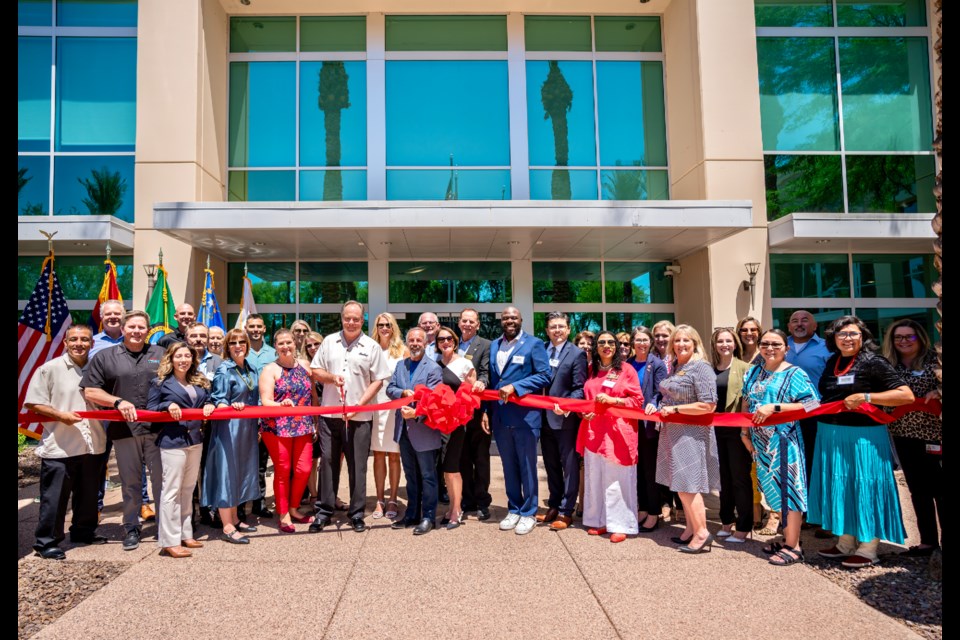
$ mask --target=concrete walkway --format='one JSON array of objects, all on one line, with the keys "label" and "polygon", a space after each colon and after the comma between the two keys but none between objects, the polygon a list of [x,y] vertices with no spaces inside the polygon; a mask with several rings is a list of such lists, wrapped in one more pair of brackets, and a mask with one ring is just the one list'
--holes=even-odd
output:
[{"label": "concrete walkway", "polygon": [[[390,529],[389,521],[368,519],[369,531],[356,535],[346,521],[319,534],[308,534],[306,525],[297,525],[297,534],[279,534],[274,521],[263,521],[248,547],[213,540],[185,561],[157,556],[154,525],[147,526],[141,549],[126,553],[120,548],[119,490],[110,491],[101,532],[112,539],[107,546],[66,548],[68,560],[108,560],[132,562],[131,568],[34,637],[38,639],[155,638],[363,638],[367,637],[422,638],[690,638],[919,638],[905,626],[875,610],[806,566],[774,567],[765,561],[759,540],[736,546],[715,545],[712,553],[692,556],[679,553],[669,539],[681,529],[662,525],[658,531],[615,545],[577,528],[556,534],[541,526],[525,537],[497,530],[498,520],[505,514],[502,472],[494,457],[493,518],[484,524],[472,518],[456,531],[439,530],[421,537]],[[43,561],[29,554],[37,508],[32,499],[37,490],[35,485],[19,492],[19,555],[22,563]],[[217,533],[203,527],[197,538],[204,540]],[[541,498],[546,495],[545,477],[541,468]],[[908,526],[911,537],[917,534],[912,521]]]}]

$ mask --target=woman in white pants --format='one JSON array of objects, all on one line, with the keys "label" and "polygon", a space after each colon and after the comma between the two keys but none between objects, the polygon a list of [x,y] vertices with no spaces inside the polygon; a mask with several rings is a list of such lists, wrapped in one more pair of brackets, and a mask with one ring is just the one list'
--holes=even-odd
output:
[{"label": "woman in white pants", "polygon": [[176,422],[158,423],[157,445],[161,453],[162,483],[158,514],[158,543],[162,555],[179,558],[192,556],[190,549],[202,547],[202,543],[194,539],[192,527],[192,498],[199,471],[202,449],[201,420],[181,420],[183,409],[202,408],[204,417],[209,416],[215,407],[209,395],[210,382],[198,369],[198,359],[196,354],[186,343],[176,342],[168,348],[158,368],[158,376],[151,385],[146,409],[153,411],[167,411]]}]

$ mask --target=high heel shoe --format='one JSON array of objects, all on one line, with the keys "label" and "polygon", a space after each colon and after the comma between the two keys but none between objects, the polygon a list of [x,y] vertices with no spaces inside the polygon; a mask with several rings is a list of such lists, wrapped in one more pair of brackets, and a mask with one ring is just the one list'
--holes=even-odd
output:
[{"label": "high heel shoe", "polygon": [[693,537],[692,534],[690,538],[684,539],[682,537],[678,536],[671,537],[671,541],[679,545],[687,545],[692,539]]},{"label": "high heel shoe", "polygon": [[679,547],[679,551],[692,554],[706,553],[712,551],[712,545],[715,539],[713,534],[710,534],[701,546],[696,548],[692,547],[688,544],[684,546]]},{"label": "high heel shoe", "polygon": [[657,519],[652,526],[648,527],[643,525],[642,520],[638,527],[638,531],[642,533],[647,533],[652,532],[658,529],[659,523],[659,519]]},{"label": "high heel shoe", "polygon": [[285,533],[294,533],[296,530],[293,524],[285,524],[281,522],[278,525],[278,531]]}]

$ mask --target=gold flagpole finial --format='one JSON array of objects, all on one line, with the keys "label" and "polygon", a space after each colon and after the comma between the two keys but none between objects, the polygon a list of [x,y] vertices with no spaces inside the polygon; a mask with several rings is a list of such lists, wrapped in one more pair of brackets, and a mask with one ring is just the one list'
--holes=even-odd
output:
[{"label": "gold flagpole finial", "polygon": [[210,268],[211,261],[210,259],[210,255],[208,254],[206,258],[206,269],[209,270]]},{"label": "gold flagpole finial", "polygon": [[38,230],[42,235],[47,238],[48,246],[48,252],[51,253],[53,252],[53,237],[59,232],[57,231],[50,233],[43,230]]},{"label": "gold flagpole finial", "polygon": [[244,277],[246,278],[248,275],[248,266],[246,262],[244,264]]},{"label": "gold flagpole finial", "polygon": [[112,250],[111,245],[109,239],[106,243],[105,254],[106,252],[106,260],[109,261],[111,260],[111,256]]}]

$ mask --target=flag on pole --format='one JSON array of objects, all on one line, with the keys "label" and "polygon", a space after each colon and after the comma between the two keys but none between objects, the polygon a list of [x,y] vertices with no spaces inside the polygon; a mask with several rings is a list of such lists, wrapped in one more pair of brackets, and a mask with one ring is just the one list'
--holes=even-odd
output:
[{"label": "flag on pole", "polygon": [[150,317],[152,324],[147,336],[148,343],[155,344],[165,335],[174,331],[171,325],[176,324],[175,317],[175,307],[167,283],[167,273],[161,262],[157,270],[157,280],[150,300],[147,307],[146,312]]},{"label": "flag on pole", "polygon": [[89,323],[95,334],[103,331],[101,313],[100,309],[102,304],[109,300],[117,300],[122,302],[122,297],[117,282],[117,271],[116,266],[108,257],[104,262],[105,268],[103,282],[98,297],[97,301],[91,315]]},{"label": "flag on pole", "polygon": [[225,331],[225,327],[214,289],[214,272],[208,267],[205,271],[205,279],[202,303],[198,320],[209,328],[218,327]]},{"label": "flag on pole", "polygon": [[241,310],[234,328],[244,329],[247,318],[252,314],[256,314],[257,310],[252,291],[252,282],[248,276],[245,269],[242,293]]},{"label": "flag on pole", "polygon": [[[54,255],[52,248],[42,265],[41,274],[18,323],[18,408],[22,411],[23,403],[30,379],[37,368],[46,362],[62,355],[64,336],[72,321],[65,299],[54,269]],[[18,428],[19,432],[30,437],[39,439],[42,432],[42,425],[37,423],[23,425]]]}]

